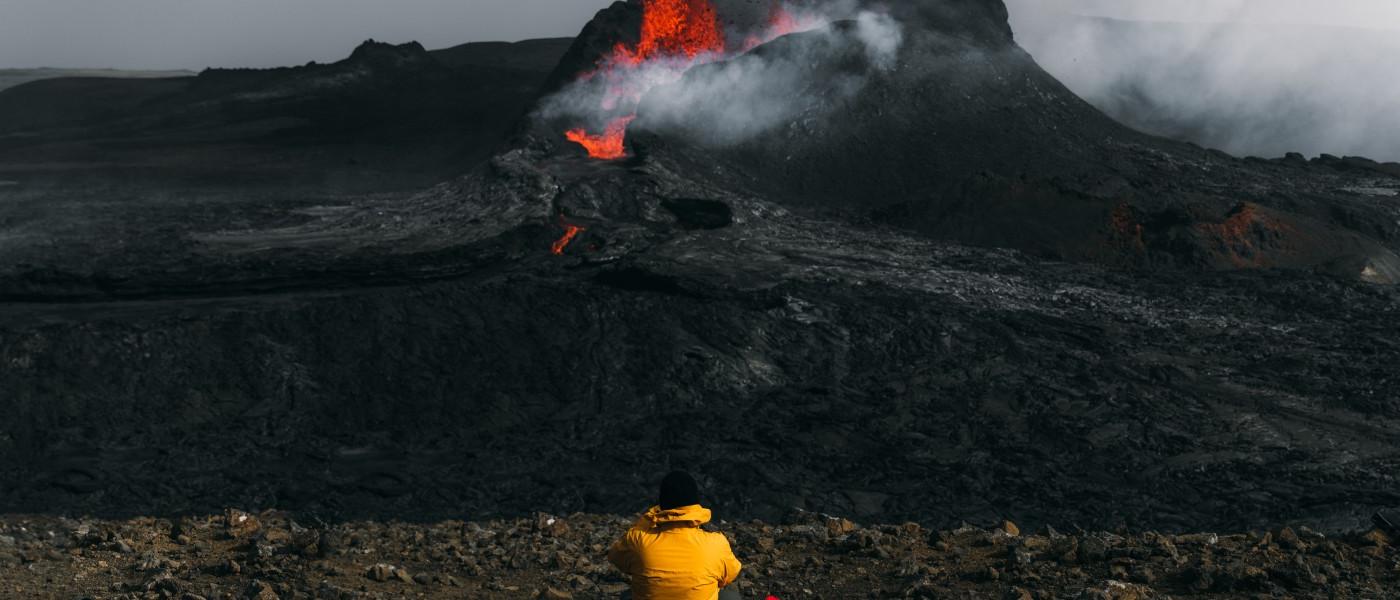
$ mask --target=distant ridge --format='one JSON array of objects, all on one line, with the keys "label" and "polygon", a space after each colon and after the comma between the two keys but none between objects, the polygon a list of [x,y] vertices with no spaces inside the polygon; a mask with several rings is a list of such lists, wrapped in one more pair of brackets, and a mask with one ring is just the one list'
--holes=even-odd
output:
[{"label": "distant ridge", "polygon": [[70,77],[128,79],[154,79],[187,77],[195,75],[193,71],[179,70],[139,70],[35,68],[31,69],[0,69],[0,90],[39,80]]}]

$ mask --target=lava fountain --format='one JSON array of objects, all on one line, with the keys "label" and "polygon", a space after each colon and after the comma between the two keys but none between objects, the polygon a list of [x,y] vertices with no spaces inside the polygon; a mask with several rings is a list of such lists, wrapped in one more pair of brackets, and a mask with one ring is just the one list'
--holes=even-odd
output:
[{"label": "lava fountain", "polygon": [[567,139],[584,147],[590,156],[594,158],[608,160],[623,158],[626,154],[624,145],[627,126],[635,119],[635,114],[613,120],[600,135],[589,134],[586,129],[580,128],[573,129],[566,132]]}]

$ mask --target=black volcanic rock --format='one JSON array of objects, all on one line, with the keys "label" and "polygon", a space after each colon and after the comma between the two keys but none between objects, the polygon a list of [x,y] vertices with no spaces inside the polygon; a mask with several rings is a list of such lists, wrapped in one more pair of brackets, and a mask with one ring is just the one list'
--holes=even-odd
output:
[{"label": "black volcanic rock", "polygon": [[420,64],[426,64],[434,61],[425,48],[416,41],[397,45],[380,42],[371,39],[364,42],[353,51],[348,60],[352,62],[359,61],[398,66],[415,63]]}]

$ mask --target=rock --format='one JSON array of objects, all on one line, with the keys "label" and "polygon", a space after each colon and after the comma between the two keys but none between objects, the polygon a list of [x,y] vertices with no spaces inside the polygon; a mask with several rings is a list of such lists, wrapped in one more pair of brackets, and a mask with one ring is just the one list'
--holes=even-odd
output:
[{"label": "rock", "polygon": [[294,537],[292,533],[282,529],[268,528],[263,535],[263,541],[275,547],[282,547],[291,545],[294,541]]},{"label": "rock", "polygon": [[1102,561],[1107,557],[1108,549],[1107,543],[1098,536],[1090,535],[1085,535],[1080,540],[1078,546],[1078,552],[1080,560],[1084,562],[1097,562]]},{"label": "rock", "polygon": [[346,547],[345,538],[343,534],[336,530],[327,530],[320,532],[317,541],[319,556],[324,558],[332,556],[342,550]]},{"label": "rock", "polygon": [[420,585],[431,585],[435,580],[434,576],[426,573],[420,573],[412,576],[412,581]]},{"label": "rock", "polygon": [[1378,547],[1384,548],[1390,546],[1392,542],[1391,538],[1386,532],[1379,529],[1373,529],[1362,535],[1363,539]]},{"label": "rock", "polygon": [[1009,589],[1004,596],[1005,600],[1034,600],[1031,592],[1021,587],[1017,586]]},{"label": "rock", "polygon": [[1235,562],[1226,567],[1225,574],[1230,586],[1235,589],[1261,590],[1265,588],[1268,582],[1268,574],[1260,568],[1241,562]]},{"label": "rock", "polygon": [[545,535],[553,537],[557,537],[565,535],[569,530],[569,525],[564,519],[546,514],[538,514],[536,517],[535,529]]},{"label": "rock", "polygon": [[1152,542],[1156,553],[1170,558],[1174,561],[1180,560],[1180,554],[1175,544],[1167,536],[1157,536]]},{"label": "rock", "polygon": [[535,598],[542,600],[572,600],[574,596],[572,593],[564,590],[560,590],[553,587],[546,587],[545,589],[540,591]]},{"label": "rock", "polygon": [[244,597],[248,600],[280,600],[279,596],[270,584],[260,581],[254,580],[249,586],[245,592]]},{"label": "rock", "polygon": [[172,521],[170,537],[174,541],[183,545],[188,544],[190,540],[196,535],[196,527],[194,521],[189,517],[182,517]]},{"label": "rock", "polygon": [[857,525],[851,521],[843,518],[833,518],[826,519],[826,526],[828,533],[832,536],[837,536],[849,534],[857,529]]},{"label": "rock", "polygon": [[245,512],[235,509],[225,509],[224,522],[225,534],[234,539],[244,539],[253,536],[261,529],[261,525],[257,517]]},{"label": "rock", "polygon": [[1109,580],[1100,587],[1087,589],[1079,598],[1092,598],[1098,600],[1149,600],[1154,595],[1150,587],[1127,583],[1115,580]]},{"label": "rock", "polygon": [[365,576],[374,581],[381,582],[385,582],[394,576],[395,567],[383,563],[379,563],[372,566],[366,571]]},{"label": "rock", "polygon": [[392,568],[392,576],[396,579],[404,583],[415,583],[414,578],[406,569]]},{"label": "rock", "polygon": [[153,551],[149,551],[143,554],[135,566],[136,569],[142,571],[154,571],[162,568],[169,562]]},{"label": "rock", "polygon": [[1297,535],[1309,544],[1318,544],[1326,541],[1326,536],[1323,534],[1304,526],[1300,526],[1297,530]]},{"label": "rock", "polygon": [[1284,527],[1279,531],[1275,537],[1276,542],[1282,547],[1288,549],[1302,551],[1307,550],[1307,545],[1292,528]]}]

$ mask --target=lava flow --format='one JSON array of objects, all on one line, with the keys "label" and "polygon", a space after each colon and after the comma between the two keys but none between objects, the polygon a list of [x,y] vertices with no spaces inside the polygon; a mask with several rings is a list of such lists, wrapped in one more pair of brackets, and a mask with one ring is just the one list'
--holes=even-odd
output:
[{"label": "lava flow", "polygon": [[551,249],[553,255],[562,256],[569,245],[575,238],[586,229],[577,225],[564,224],[565,231],[564,235],[552,244]]},{"label": "lava flow", "polygon": [[621,158],[626,155],[624,144],[627,126],[635,119],[635,114],[615,119],[605,128],[604,133],[597,135],[589,134],[586,129],[580,128],[573,129],[566,132],[566,138],[570,141],[577,143],[584,147],[590,156],[597,159],[610,160]]}]

